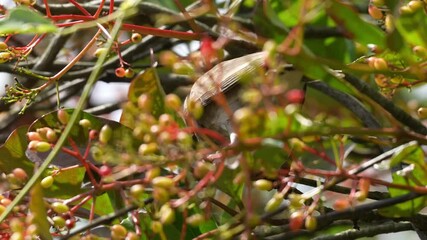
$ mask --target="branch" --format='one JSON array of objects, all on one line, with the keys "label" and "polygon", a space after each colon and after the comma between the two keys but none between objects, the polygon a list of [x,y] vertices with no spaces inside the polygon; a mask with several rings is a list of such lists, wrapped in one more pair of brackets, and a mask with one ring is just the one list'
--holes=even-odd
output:
[{"label": "branch", "polygon": [[372,226],[368,226],[363,228],[359,230],[353,229],[338,233],[334,235],[326,236],[321,236],[312,239],[314,240],[341,240],[356,239],[364,237],[372,237],[380,234],[389,233],[393,233],[405,231],[414,230],[413,225],[408,222],[397,223],[393,222],[389,222],[379,225],[376,224]]},{"label": "branch", "polygon": [[419,121],[411,116],[403,110],[395,105],[394,103],[386,98],[382,95],[376,90],[372,89],[369,85],[357,78],[350,75],[346,74],[344,79],[354,87],[361,93],[364,94],[373,100],[387,111],[397,120],[402,124],[408,127],[415,132],[420,134],[427,135],[427,128]]}]

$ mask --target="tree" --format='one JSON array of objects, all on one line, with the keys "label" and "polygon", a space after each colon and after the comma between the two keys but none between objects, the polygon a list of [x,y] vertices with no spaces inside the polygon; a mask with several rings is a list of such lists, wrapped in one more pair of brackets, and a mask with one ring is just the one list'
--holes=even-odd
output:
[{"label": "tree", "polygon": [[[424,215],[420,213],[426,204],[427,167],[423,148],[426,143],[427,127],[421,122],[427,111],[411,91],[424,83],[427,54],[426,9],[424,1],[321,1],[309,0],[287,1],[196,1],[178,0],[69,2],[61,4],[21,0],[11,9],[3,8],[0,29],[5,41],[0,42],[0,71],[16,75],[14,84],[7,87],[1,106],[4,118],[0,126],[5,143],[0,148],[1,191],[0,200],[0,237],[17,239],[37,236],[42,239],[81,237],[102,237],[116,239],[287,239],[299,237],[345,239],[411,230],[425,238],[427,233]],[[130,82],[127,103],[88,107],[87,100],[96,81]],[[188,88],[197,79],[205,79],[212,91],[182,103]],[[224,132],[203,126],[216,123],[216,114],[205,116],[212,109],[224,110],[226,128],[235,134],[232,143]],[[97,116],[118,109],[123,111],[120,123]],[[200,47],[185,56],[176,46],[189,46],[200,41]],[[78,102],[73,109],[62,109],[62,103],[72,97],[78,97]],[[235,86],[232,92],[227,84],[215,85],[220,78]],[[242,104],[233,112],[230,107],[235,100]],[[303,79],[288,76],[299,71]]]}]

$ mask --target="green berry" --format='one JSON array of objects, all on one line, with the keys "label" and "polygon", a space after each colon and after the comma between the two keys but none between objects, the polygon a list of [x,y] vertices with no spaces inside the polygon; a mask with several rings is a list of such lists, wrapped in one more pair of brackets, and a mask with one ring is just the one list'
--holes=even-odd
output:
[{"label": "green berry", "polygon": [[54,224],[53,224],[55,227],[60,229],[65,227],[66,223],[65,225],[65,219],[63,217],[59,216],[55,216],[51,218],[53,219],[52,220]]},{"label": "green berry", "polygon": [[168,177],[158,176],[160,177],[155,177],[152,181],[152,185],[155,187],[167,188],[171,188],[174,184],[174,180]]},{"label": "green berry", "polygon": [[8,52],[0,52],[0,63],[4,63],[10,61],[12,58],[12,54]]},{"label": "green berry", "polygon": [[79,125],[83,127],[84,128],[89,129],[91,126],[91,121],[87,119],[82,119],[79,121]]},{"label": "green berry", "polygon": [[167,94],[165,98],[165,105],[166,107],[174,110],[177,111],[181,108],[182,104],[182,102],[180,98],[175,94]]},{"label": "green berry", "polygon": [[253,184],[254,187],[259,190],[264,191],[268,191],[272,190],[273,186],[273,183],[271,181],[264,179],[260,179],[256,181]]},{"label": "green berry", "polygon": [[52,176],[48,176],[44,178],[41,181],[41,186],[44,188],[48,188],[52,186],[54,181],[54,178]]},{"label": "green berry", "polygon": [[104,125],[101,129],[99,133],[99,141],[104,144],[107,144],[111,138],[112,136],[113,131],[111,127],[108,125]]},{"label": "green berry", "polygon": [[38,152],[46,152],[50,150],[51,148],[51,144],[47,142],[41,141],[39,143],[38,141],[36,145],[35,146],[35,150]]},{"label": "green berry", "polygon": [[126,237],[127,233],[127,231],[125,227],[119,224],[116,224],[112,226],[110,230],[111,230],[111,234],[115,237],[112,239],[124,239]]},{"label": "green berry", "polygon": [[0,44],[0,51],[4,51],[8,49],[8,46],[5,42],[1,41]]},{"label": "green berry", "polygon": [[141,42],[142,38],[142,35],[138,33],[133,33],[131,36],[131,40],[133,43],[137,43]]},{"label": "green berry", "polygon": [[312,231],[316,230],[317,226],[317,219],[314,217],[310,215],[306,217],[305,222],[305,228],[310,231]]},{"label": "green berry", "polygon": [[98,48],[94,53],[94,57],[98,58],[103,54],[109,50],[106,48]]},{"label": "green berry", "polygon": [[52,210],[59,214],[63,214],[68,212],[69,211],[69,207],[65,204],[61,202],[55,202],[51,204],[51,206]]}]

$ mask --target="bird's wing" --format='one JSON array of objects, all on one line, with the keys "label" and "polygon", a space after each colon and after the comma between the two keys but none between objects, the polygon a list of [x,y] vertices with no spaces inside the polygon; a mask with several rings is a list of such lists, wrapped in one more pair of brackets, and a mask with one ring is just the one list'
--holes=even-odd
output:
[{"label": "bird's wing", "polygon": [[194,84],[188,97],[190,100],[200,101],[203,105],[207,105],[212,97],[220,92],[225,92],[231,88],[245,75],[253,75],[259,68],[263,66],[266,53],[264,52],[258,52],[252,54],[222,62],[218,64],[199,78]]}]

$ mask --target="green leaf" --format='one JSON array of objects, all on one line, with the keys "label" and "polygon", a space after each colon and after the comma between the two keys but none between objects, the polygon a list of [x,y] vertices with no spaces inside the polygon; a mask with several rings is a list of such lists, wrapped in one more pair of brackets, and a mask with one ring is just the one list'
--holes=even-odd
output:
[{"label": "green leaf", "polygon": [[[394,184],[413,186],[423,186],[427,185],[427,165],[424,160],[425,157],[422,148],[415,142],[410,142],[410,143],[403,145],[401,149],[394,154],[391,159],[390,167],[393,167],[401,163],[413,164],[413,169],[405,176],[394,172],[392,176]],[[380,213],[385,216],[392,217],[408,217],[418,213],[422,209],[426,206],[426,202],[427,198],[424,196],[385,208],[380,210]],[[396,197],[410,193],[410,191],[408,190],[389,187],[390,197]],[[404,168],[411,168],[411,164],[410,166]],[[401,170],[405,172],[405,169]]]},{"label": "green leaf", "polygon": [[355,9],[351,6],[340,1],[330,1],[326,9],[328,14],[335,22],[337,26],[341,27],[345,30],[345,34],[350,38],[360,43],[365,45],[370,44],[374,44],[383,49],[385,46],[385,36],[384,32],[377,27],[363,20]]},{"label": "green leaf", "polygon": [[151,97],[153,105],[151,111],[152,115],[156,117],[160,116],[161,114],[165,112],[164,101],[165,94],[163,89],[160,83],[159,77],[155,68],[149,68],[134,78],[129,86],[128,97],[130,104],[125,105],[120,121],[123,124],[133,129],[134,123],[134,117],[136,113],[140,112],[137,106],[138,97],[143,94],[147,94]]},{"label": "green leaf", "polygon": [[269,169],[279,169],[282,165],[288,158],[288,154],[285,153],[284,148],[284,143],[281,141],[269,138],[265,138],[262,142],[260,147],[254,152],[253,156],[255,160],[255,164],[254,169],[262,169],[260,168]]},{"label": "green leaf", "polygon": [[[114,209],[111,199],[107,193],[106,193],[96,196],[96,202],[94,210],[95,214],[100,215],[106,215],[114,212],[115,211],[115,207]],[[91,199],[82,206],[87,209],[91,209],[91,206],[93,202],[93,199]]]},{"label": "green leaf", "polygon": [[[102,146],[104,151],[109,150],[115,154],[110,154],[102,160],[108,162],[114,162],[119,160],[115,155],[125,151],[129,152],[136,148],[140,145],[132,139],[132,131],[119,123],[92,115],[81,111],[79,119],[86,119],[90,121],[92,129],[99,131],[106,123],[113,129],[112,137],[108,145]],[[54,182],[52,186],[44,191],[47,197],[63,198],[64,199],[87,191],[81,187],[85,180],[85,169],[80,166],[75,168],[66,168],[54,174]],[[90,130],[79,125],[78,121],[73,127],[69,136],[74,142],[81,154],[83,154],[87,148]],[[57,110],[45,115],[38,119],[29,127],[28,131],[36,131],[38,128],[49,127],[60,132],[63,126],[60,123],[57,116]],[[81,165],[81,162],[73,156],[61,151],[51,164],[62,167],[67,167],[75,165]],[[35,162],[43,162],[48,153],[41,153],[28,150],[26,155]],[[63,146],[73,150],[70,146],[70,142],[67,141]],[[52,175],[52,170],[47,170],[44,176]],[[65,109],[66,112],[71,115],[74,109]],[[95,161],[90,153],[87,161]],[[24,145],[25,149],[27,144]]]},{"label": "green leaf", "polygon": [[422,150],[418,144],[418,143],[414,141],[401,146],[402,148],[395,152],[391,159],[390,164],[390,168],[391,168],[403,162],[408,164],[413,163],[420,164],[424,164],[424,155]]},{"label": "green leaf", "polygon": [[396,29],[398,30],[406,42],[406,44],[410,44],[416,46],[420,46],[427,47],[427,21],[425,13],[423,8],[411,14],[403,14],[398,18],[396,19],[395,24]]},{"label": "green leaf", "polygon": [[[87,190],[81,188],[85,174],[85,170],[84,167],[80,167],[76,168],[65,168],[63,169],[53,176],[54,180],[52,186],[44,190],[46,197],[52,197],[62,199],[66,199],[79,194]],[[51,175],[48,170],[46,176]]]},{"label": "green leaf", "polygon": [[18,6],[18,7],[11,9],[4,19],[0,21],[0,34],[18,34],[20,33],[39,34],[55,32],[59,29],[49,20],[34,10],[31,10],[30,8],[22,6]]},{"label": "green leaf", "polygon": [[52,239],[52,236],[49,230],[50,230],[50,225],[47,218],[47,213],[44,200],[43,199],[43,190],[40,184],[41,183],[36,183],[33,187],[30,193],[30,199],[29,206],[31,213],[34,217],[32,221],[32,223],[36,225],[37,227],[37,236],[38,234],[41,239],[48,239],[46,240]]},{"label": "green leaf", "polygon": [[0,146],[0,171],[7,174],[12,172],[12,170],[16,168],[20,168],[24,169],[29,176],[33,174],[34,168],[34,164],[26,157],[25,152],[27,148],[28,142],[26,135],[28,126],[21,126],[13,131],[2,146]]}]

